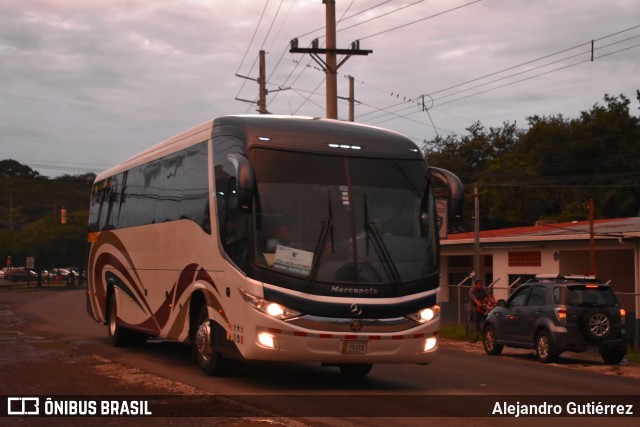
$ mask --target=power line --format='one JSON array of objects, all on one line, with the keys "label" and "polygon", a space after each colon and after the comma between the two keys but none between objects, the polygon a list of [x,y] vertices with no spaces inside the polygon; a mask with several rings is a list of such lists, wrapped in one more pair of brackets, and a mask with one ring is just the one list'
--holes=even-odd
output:
[{"label": "power line", "polygon": [[[252,45],[258,30],[264,17],[266,10],[270,0],[266,0],[265,5],[263,9],[259,20],[257,24],[249,44],[248,45],[242,60],[235,74],[237,76],[238,76],[241,68],[245,60]],[[243,82],[238,91],[236,95],[237,99],[244,88],[247,80],[243,78]],[[251,69],[253,71],[253,65]]]},{"label": "power line", "polygon": [[[345,28],[342,28],[336,31],[341,31],[355,27],[406,9],[423,2],[425,0],[419,0],[409,4],[398,8],[391,11],[370,19]],[[380,34],[404,27],[456,10],[481,1],[483,0],[475,0],[475,1],[441,12],[419,20],[390,29],[386,30]],[[352,18],[389,2],[385,1],[365,10],[352,15],[346,18],[343,18],[353,3],[351,3],[338,22]],[[296,66],[284,83],[285,86],[293,74],[298,67]],[[306,69],[306,67],[304,67],[294,82],[299,79]],[[299,37],[299,38],[310,34],[319,30],[314,30]],[[375,34],[364,38],[372,37],[379,34]],[[270,75],[271,76],[275,71],[275,67]],[[303,106],[301,105],[296,111],[297,111]],[[281,56],[282,59],[286,51]],[[274,101],[275,97],[270,102],[270,103]],[[278,62],[280,65],[281,58]]]},{"label": "power line", "polygon": [[[581,56],[589,53],[591,50],[588,50],[541,65],[484,83],[460,91],[445,95],[435,99],[437,101],[457,94],[504,80],[549,66],[555,64]],[[491,76],[495,75],[539,61],[577,48],[590,45],[591,41],[580,45],[533,60],[496,72],[472,80],[461,84],[456,85],[430,93],[430,95],[441,93],[454,88],[463,86],[469,83],[481,80]],[[619,41],[595,48],[593,51],[597,51],[609,47],[640,37],[640,35],[636,35]],[[618,52],[618,51],[605,55],[601,55],[597,57],[594,57],[594,60]],[[589,57],[588,60],[582,61],[573,65],[577,65],[585,62],[589,62],[593,61]],[[637,45],[634,45],[629,48],[637,47]],[[628,48],[623,50],[628,50]]]},{"label": "power line", "polygon": [[[590,46],[592,42],[587,42],[565,49],[497,71],[488,74],[465,82],[432,92],[429,95],[440,93],[491,77],[530,64],[564,53],[574,50],[581,47]],[[482,94],[539,77],[548,74],[592,61],[591,57],[584,60],[530,76],[528,77],[480,91],[448,101],[436,104],[433,108],[435,108]],[[584,51],[578,54],[565,57],[555,61],[519,72],[453,93],[436,98],[434,101],[438,101],[462,93],[466,92],[520,75],[555,64],[584,55],[591,51]],[[405,118],[410,115],[416,114],[417,110],[406,115],[399,115],[400,112],[414,107],[410,106],[395,111],[394,117],[375,123],[379,124],[399,118]],[[640,35],[637,35],[613,42],[603,46],[599,46],[593,50],[598,51],[640,37]],[[594,40],[599,41],[639,28],[640,24],[626,29],[609,34]],[[613,52],[604,53],[593,58],[593,60],[608,56],[638,47],[640,44],[636,44]],[[384,117],[385,115],[375,118],[364,120],[371,121]],[[403,105],[404,102],[393,105],[396,106]]]},{"label": "power line", "polygon": [[287,12],[278,30],[275,35],[271,44],[268,50],[272,49],[274,44],[278,38],[278,36],[282,30],[282,29],[287,21],[293,7],[295,3],[295,0],[291,0],[291,3]]},{"label": "power line", "polygon": [[[277,9],[273,19],[269,27],[262,43],[259,50],[264,50],[264,47],[269,36],[277,19],[278,16],[284,0],[281,0],[281,1]],[[255,66],[258,61],[258,57],[256,56],[249,72],[250,75],[252,73]]]},{"label": "power line", "polygon": [[[509,86],[529,80],[549,74],[569,68],[591,61],[590,59],[586,59],[572,64],[557,68],[525,78],[511,82],[501,85],[485,90],[481,91],[445,102],[437,104],[435,107],[439,107],[445,105],[465,99],[482,94]],[[634,48],[640,46],[639,44],[613,52],[594,58],[596,59],[602,57],[607,56]]]},{"label": "power line", "polygon": [[359,38],[359,40],[363,40],[387,33],[393,31],[404,28],[411,25],[430,19],[437,17],[456,10],[461,9],[479,2],[483,0],[476,0],[447,10],[422,18],[399,26],[398,26],[385,30],[363,37]]},{"label": "power line", "polygon": [[[342,19],[338,22],[348,20],[352,18],[360,15],[376,8],[390,2],[392,0],[386,0],[381,3],[374,6],[368,8],[362,11],[356,13],[350,16],[345,18],[340,18]],[[306,36],[310,35],[319,31],[325,30],[326,26],[322,26],[324,27],[321,27],[301,35],[297,37],[296,38],[300,39]],[[350,4],[349,9],[351,6]]]},{"label": "power line", "polygon": [[336,31],[339,32],[344,31],[353,28],[373,21],[381,18],[401,11],[408,8],[416,5],[425,1],[426,0],[418,0],[413,3],[406,5],[388,12],[378,16],[369,19],[338,30]]},{"label": "power line", "polygon": [[259,20],[257,24],[251,39],[240,64],[236,72],[236,74],[238,74],[245,60],[252,45],[263,18],[264,18],[265,13],[270,0],[266,0],[265,5],[263,9]]}]

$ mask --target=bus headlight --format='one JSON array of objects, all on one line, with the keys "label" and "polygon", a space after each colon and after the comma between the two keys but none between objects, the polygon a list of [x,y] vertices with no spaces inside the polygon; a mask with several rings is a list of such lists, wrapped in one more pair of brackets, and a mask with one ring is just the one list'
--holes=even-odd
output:
[{"label": "bus headlight", "polygon": [[436,348],[437,344],[437,337],[433,337],[429,338],[426,340],[424,342],[423,352],[428,352],[432,351]]},{"label": "bus headlight", "polygon": [[431,307],[423,309],[415,313],[412,313],[406,316],[407,317],[420,323],[425,323],[437,318],[440,314],[440,306],[437,304]]},{"label": "bus headlight", "polygon": [[278,348],[278,343],[276,339],[273,335],[266,333],[262,333],[258,334],[257,339],[258,344],[263,347],[269,349],[277,350]]},{"label": "bus headlight", "polygon": [[253,295],[241,289],[240,292],[246,302],[254,308],[270,316],[281,320],[285,320],[300,316],[302,313],[299,312],[286,307],[280,304],[269,301]]}]

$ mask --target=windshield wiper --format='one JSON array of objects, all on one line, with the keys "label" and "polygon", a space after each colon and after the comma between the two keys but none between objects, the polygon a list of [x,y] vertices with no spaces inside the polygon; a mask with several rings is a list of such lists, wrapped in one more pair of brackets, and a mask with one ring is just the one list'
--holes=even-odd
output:
[{"label": "windshield wiper", "polygon": [[322,225],[319,237],[314,251],[313,260],[308,283],[309,287],[311,288],[315,282],[323,254],[325,253],[324,248],[328,237],[331,236],[331,250],[334,254],[334,237],[333,228],[334,220],[332,211],[331,196],[331,190],[328,190],[328,217],[322,220]]},{"label": "windshield wiper", "polygon": [[396,288],[396,291],[400,289],[401,283],[401,278],[395,264],[392,259],[387,247],[382,238],[375,222],[369,220],[368,208],[366,194],[364,196],[364,213],[366,237],[366,244],[367,256],[369,246],[370,236],[372,237],[373,245],[377,255],[381,261],[385,272],[394,284]]}]

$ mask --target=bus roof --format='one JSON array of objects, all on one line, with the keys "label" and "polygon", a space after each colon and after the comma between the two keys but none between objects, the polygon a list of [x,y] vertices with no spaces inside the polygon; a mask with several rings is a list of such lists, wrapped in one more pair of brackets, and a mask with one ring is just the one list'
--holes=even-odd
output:
[{"label": "bus roof", "polygon": [[[258,146],[328,154],[334,154],[338,151],[349,151],[350,156],[417,159],[423,159],[423,155],[415,144],[405,136],[397,132],[368,125],[322,118],[265,115],[254,115],[252,116],[227,116],[215,120],[215,127],[229,125],[241,132],[239,136],[246,140],[248,145],[247,149]],[[304,140],[299,136],[304,134]]]},{"label": "bus roof", "polygon": [[[210,120],[172,137],[141,152],[123,162],[99,174],[96,178],[96,182],[124,171],[209,139],[216,134],[235,135],[247,141],[247,150],[253,147],[267,147],[328,154],[334,154],[338,151],[347,152],[352,156],[410,159],[423,159],[423,155],[415,144],[405,136],[394,131],[367,125],[322,118],[294,116],[262,115],[236,115],[222,117]],[[299,136],[304,134],[304,141]]]}]

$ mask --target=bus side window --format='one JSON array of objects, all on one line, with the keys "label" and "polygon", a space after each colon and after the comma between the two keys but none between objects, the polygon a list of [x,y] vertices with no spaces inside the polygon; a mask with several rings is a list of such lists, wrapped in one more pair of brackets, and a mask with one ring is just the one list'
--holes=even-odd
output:
[{"label": "bus side window", "polygon": [[104,180],[95,184],[92,191],[91,200],[89,223],[89,231],[94,232],[99,231],[100,227],[100,218],[103,206],[102,201]]},{"label": "bus side window", "polygon": [[230,162],[227,156],[234,153],[242,153],[243,149],[239,139],[231,136],[221,136],[214,138],[215,188],[219,237],[222,246],[229,257],[239,268],[244,270],[248,263],[246,227],[247,215],[238,208],[237,186],[237,179],[235,166]]},{"label": "bus side window", "polygon": [[189,219],[195,222],[207,233],[211,234],[210,219],[209,192],[208,185],[208,169],[207,142],[205,141],[186,150],[186,161],[183,170],[184,175],[182,191],[180,197],[180,219]]}]

